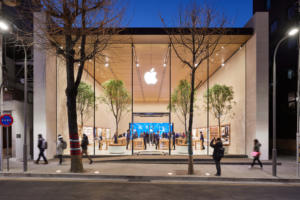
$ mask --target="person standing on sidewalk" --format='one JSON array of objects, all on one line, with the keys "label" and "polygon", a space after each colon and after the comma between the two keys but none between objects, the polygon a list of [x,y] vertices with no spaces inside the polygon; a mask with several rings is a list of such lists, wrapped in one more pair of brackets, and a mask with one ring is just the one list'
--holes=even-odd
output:
[{"label": "person standing on sidewalk", "polygon": [[87,134],[83,134],[82,140],[81,143],[82,151],[82,155],[83,155],[85,154],[89,160],[91,165],[93,162],[89,155],[88,154],[88,149],[89,141],[87,136],[85,135]]},{"label": "person standing on sidewalk", "polygon": [[39,161],[41,158],[42,157],[46,165],[47,163],[48,165],[48,162],[44,154],[44,152],[47,148],[47,144],[46,140],[42,137],[42,134],[38,134],[38,147],[40,152],[39,153],[38,159],[37,159],[35,163],[38,164],[39,164]]},{"label": "person standing on sidewalk", "polygon": [[253,157],[253,161],[250,167],[251,169],[254,165],[256,160],[257,160],[262,170],[263,166],[259,158],[260,158],[260,149],[261,145],[257,139],[254,139],[254,146],[252,154]]},{"label": "person standing on sidewalk", "polygon": [[224,155],[224,150],[222,142],[220,138],[214,139],[216,138],[213,138],[210,144],[211,147],[214,148],[213,154],[213,158],[215,162],[217,171],[218,172],[214,175],[217,176],[221,176],[221,167],[220,163],[221,159]]},{"label": "person standing on sidewalk", "polygon": [[57,155],[59,159],[59,165],[61,165],[63,160],[63,153],[64,149],[68,148],[67,147],[67,143],[64,141],[62,136],[60,135],[58,135],[58,140],[56,149],[57,151]]}]

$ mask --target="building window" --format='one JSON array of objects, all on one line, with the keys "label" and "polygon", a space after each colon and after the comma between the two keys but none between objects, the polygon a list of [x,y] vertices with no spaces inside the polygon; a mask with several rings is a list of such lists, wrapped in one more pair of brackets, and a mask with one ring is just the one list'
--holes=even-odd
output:
[{"label": "building window", "polygon": [[290,80],[294,77],[294,73],[293,70],[289,69],[288,72],[288,79]]},{"label": "building window", "polygon": [[270,10],[271,6],[271,0],[267,0],[266,3],[266,7],[268,11]]},{"label": "building window", "polygon": [[271,25],[271,33],[275,32],[277,30],[278,26],[278,21],[277,20],[273,21],[273,23]]},{"label": "building window", "polygon": [[288,18],[289,20],[293,18],[295,15],[295,9],[296,9],[294,5],[288,8],[288,12],[287,15],[288,13]]},{"label": "building window", "polygon": [[292,112],[296,112],[296,101],[297,103],[296,98],[296,94],[295,92],[291,92],[289,93],[288,94],[288,106],[290,111]]}]

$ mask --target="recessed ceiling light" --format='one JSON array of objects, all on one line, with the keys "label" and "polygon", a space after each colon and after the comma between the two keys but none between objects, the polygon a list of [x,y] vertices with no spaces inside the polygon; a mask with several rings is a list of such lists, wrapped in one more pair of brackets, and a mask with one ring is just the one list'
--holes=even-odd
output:
[{"label": "recessed ceiling light", "polygon": [[223,63],[220,65],[223,67],[226,65]]},{"label": "recessed ceiling light", "polygon": [[224,46],[221,46],[222,49],[224,49]]},{"label": "recessed ceiling light", "polygon": [[140,66],[138,62],[136,65],[136,67],[139,67]]},{"label": "recessed ceiling light", "polygon": [[217,56],[220,54],[216,53],[216,57]]},{"label": "recessed ceiling light", "polygon": [[109,63],[105,63],[105,67],[109,67]]},{"label": "recessed ceiling light", "polygon": [[165,67],[168,65],[165,63],[162,65]]}]

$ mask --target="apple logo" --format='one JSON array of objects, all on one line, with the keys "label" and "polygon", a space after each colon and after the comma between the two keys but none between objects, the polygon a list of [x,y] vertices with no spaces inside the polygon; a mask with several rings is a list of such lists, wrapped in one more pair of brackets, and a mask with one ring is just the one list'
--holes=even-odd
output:
[{"label": "apple logo", "polygon": [[157,71],[156,73],[154,68],[152,68],[152,69],[144,74],[144,78],[146,83],[150,85],[152,84],[153,85],[157,83],[157,79],[156,77]]}]

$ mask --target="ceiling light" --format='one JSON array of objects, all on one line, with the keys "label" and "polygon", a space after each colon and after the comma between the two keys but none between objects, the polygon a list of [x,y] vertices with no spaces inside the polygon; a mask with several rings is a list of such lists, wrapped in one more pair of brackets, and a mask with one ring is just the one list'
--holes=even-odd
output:
[{"label": "ceiling light", "polygon": [[136,67],[139,67],[140,66],[138,62],[136,65]]},{"label": "ceiling light", "polygon": [[168,65],[165,63],[162,65],[165,67]]},{"label": "ceiling light", "polygon": [[92,62],[92,59],[89,59],[89,62]]},{"label": "ceiling light", "polygon": [[220,65],[223,67],[226,65],[223,63]]},{"label": "ceiling light", "polygon": [[151,85],[155,85],[157,82],[157,77],[156,79],[157,71],[156,73],[154,68],[152,68],[152,69],[144,74],[144,79],[147,84]]},{"label": "ceiling light", "polygon": [[105,67],[109,67],[109,63],[105,63],[104,67],[105,65]]},{"label": "ceiling light", "polygon": [[220,47],[223,49],[224,49],[224,46]]},{"label": "ceiling light", "polygon": [[217,56],[220,54],[216,53],[216,57]]}]

